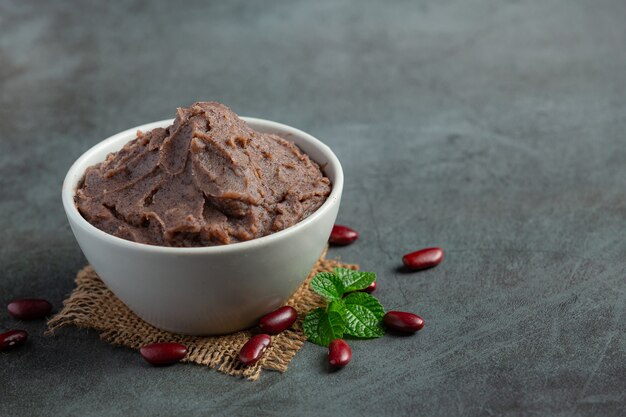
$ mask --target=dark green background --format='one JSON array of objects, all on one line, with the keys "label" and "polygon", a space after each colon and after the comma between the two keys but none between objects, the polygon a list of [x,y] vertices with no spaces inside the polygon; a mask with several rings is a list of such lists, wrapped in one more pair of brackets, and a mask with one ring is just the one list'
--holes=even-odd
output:
[{"label": "dark green background", "polygon": [[[344,164],[346,183],[339,220],[363,233],[358,243],[329,253],[379,273],[378,297],[387,308],[418,312],[428,321],[424,330],[411,338],[392,337],[353,343],[354,360],[345,370],[330,375],[325,368],[325,350],[308,343],[284,374],[267,372],[254,384],[197,366],[179,365],[163,369],[149,368],[136,352],[103,344],[94,331],[67,329],[54,338],[42,338],[43,323],[18,323],[0,311],[0,329],[23,327],[33,335],[28,347],[0,356],[0,415],[129,415],[466,416],[622,416],[626,414],[626,1],[551,0],[547,1],[453,0],[379,2],[354,0],[246,2],[195,1],[33,2],[3,0],[0,9],[0,305],[16,297],[43,296],[58,308],[73,286],[73,275],[85,262],[67,224],[59,199],[62,180],[71,163],[84,151],[109,135],[136,125],[173,116],[175,108],[200,100],[219,100],[241,114],[280,121],[308,131],[331,146]],[[430,244],[446,248],[446,258],[439,268],[408,275],[397,270],[402,254]]]}]

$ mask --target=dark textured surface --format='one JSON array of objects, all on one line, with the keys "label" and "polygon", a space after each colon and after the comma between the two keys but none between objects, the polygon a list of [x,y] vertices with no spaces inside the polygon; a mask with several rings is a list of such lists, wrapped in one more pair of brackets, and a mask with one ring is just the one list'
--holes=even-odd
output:
[{"label": "dark textured surface", "polygon": [[[414,337],[392,337],[353,343],[354,360],[346,369],[329,375],[324,364],[325,350],[308,343],[285,374],[267,373],[254,384],[196,366],[182,365],[161,369],[149,368],[134,351],[102,344],[94,332],[69,328],[54,338],[42,338],[43,323],[18,323],[0,312],[0,328],[24,327],[33,335],[28,346],[0,357],[0,415],[274,415],[366,415],[475,416],[480,415],[621,416],[626,413],[626,3],[620,0],[499,1],[495,0],[396,2],[343,1],[210,2],[104,2],[100,5],[62,2],[0,2],[0,305],[17,296],[44,296],[58,306],[71,289],[74,274],[85,262],[70,232],[60,202],[60,186],[68,166],[84,151],[110,134],[142,123],[172,117],[175,107],[206,99],[224,101],[240,114],[277,120],[307,130],[332,146],[344,164],[346,184],[339,221],[362,231],[358,243],[329,253],[379,273],[379,297],[387,308],[416,311],[428,321],[424,330]],[[397,270],[402,253],[428,245],[440,245],[448,251],[445,261],[435,269],[410,275]]]}]

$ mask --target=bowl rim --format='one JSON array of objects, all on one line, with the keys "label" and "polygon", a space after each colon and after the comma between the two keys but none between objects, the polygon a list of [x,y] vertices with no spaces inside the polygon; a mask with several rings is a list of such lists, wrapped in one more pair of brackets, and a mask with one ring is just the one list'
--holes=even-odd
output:
[{"label": "bowl rim", "polygon": [[332,166],[335,171],[335,178],[332,182],[331,192],[325,201],[316,211],[306,218],[287,228],[277,232],[247,241],[223,245],[196,247],[172,247],[153,245],[126,240],[107,233],[90,224],[80,213],[74,202],[75,189],[84,174],[84,170],[95,163],[85,166],[85,161],[92,158],[95,153],[99,153],[126,139],[125,144],[134,138],[138,130],[148,131],[158,127],[170,126],[174,119],[166,119],[133,127],[115,134],[99,142],[80,155],[70,167],[64,179],[62,187],[62,200],[65,212],[70,222],[92,235],[111,244],[134,250],[142,250],[162,254],[191,255],[228,253],[240,250],[254,249],[295,234],[327,213],[334,205],[339,203],[344,181],[342,168],[339,160],[331,149],[317,138],[303,131],[285,124],[258,118],[238,116],[249,124],[254,129],[261,127],[275,130],[282,134],[287,134],[300,137],[320,151],[327,159],[327,166]]}]

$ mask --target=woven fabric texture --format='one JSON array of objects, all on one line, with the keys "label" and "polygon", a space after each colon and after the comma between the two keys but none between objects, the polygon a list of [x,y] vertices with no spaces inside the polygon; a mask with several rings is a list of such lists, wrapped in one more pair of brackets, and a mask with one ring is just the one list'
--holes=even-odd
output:
[{"label": "woven fabric texture", "polygon": [[250,380],[255,380],[259,378],[263,370],[286,371],[290,362],[303,345],[306,339],[302,331],[302,320],[308,312],[324,304],[323,299],[309,289],[309,282],[317,272],[331,271],[336,267],[358,269],[357,265],[343,263],[337,260],[327,260],[324,253],[317,262],[304,282],[286,303],[298,310],[298,319],[292,328],[272,337],[272,343],[260,360],[251,366],[245,367],[238,361],[238,352],[251,335],[251,331],[247,330],[228,335],[209,337],[199,337],[175,334],[155,328],[138,317],[109,290],[90,266],[83,268],[76,276],[76,287],[63,304],[62,310],[49,320],[46,334],[51,335],[57,330],[66,326],[95,329],[106,342],[138,349],[147,344],[159,342],[178,342],[188,347],[188,353],[183,362],[194,363],[207,366],[229,375],[244,377]]}]

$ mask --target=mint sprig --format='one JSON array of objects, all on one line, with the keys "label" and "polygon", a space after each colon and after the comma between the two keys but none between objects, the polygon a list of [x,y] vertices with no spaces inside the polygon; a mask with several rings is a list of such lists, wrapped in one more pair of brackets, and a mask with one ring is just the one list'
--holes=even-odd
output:
[{"label": "mint sprig", "polygon": [[332,340],[343,337],[345,326],[345,316],[343,317],[335,311],[328,312],[322,308],[317,308],[317,309],[309,313],[306,317],[303,323],[303,328],[305,333],[310,341],[318,345],[327,346]]},{"label": "mint sprig", "polygon": [[360,338],[374,338],[384,336],[384,330],[381,324],[381,320],[385,313],[383,307],[376,298],[369,294],[361,292],[355,292],[350,294],[343,300],[346,310],[346,323],[344,332],[352,336]]},{"label": "mint sprig", "polygon": [[311,289],[328,300],[332,301],[341,299],[345,291],[345,287],[342,281],[337,279],[335,274],[328,272],[321,272],[316,274],[310,284]]},{"label": "mint sprig", "polygon": [[355,271],[347,268],[336,268],[331,272],[323,272],[316,274],[310,284],[311,289],[326,299],[329,303],[326,308],[319,308],[309,313],[305,318],[303,325],[304,332],[310,342],[326,347],[333,339],[342,338],[345,334],[358,338],[372,338],[381,337],[384,333],[381,321],[385,312],[379,301],[371,295],[363,292],[355,292],[366,288],[376,280],[376,274],[372,272]]},{"label": "mint sprig", "polygon": [[346,268],[335,268],[333,272],[341,281],[344,287],[344,293],[362,290],[368,287],[376,278],[376,274],[372,272],[357,271]]}]

